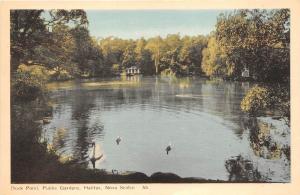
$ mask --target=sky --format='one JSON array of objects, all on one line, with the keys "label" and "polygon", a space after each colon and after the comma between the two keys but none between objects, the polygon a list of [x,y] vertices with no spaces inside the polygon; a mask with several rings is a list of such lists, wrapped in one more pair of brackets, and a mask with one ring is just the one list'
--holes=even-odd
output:
[{"label": "sky", "polygon": [[113,36],[126,39],[136,39],[142,37],[147,38],[160,35],[160,36],[164,37],[168,34],[175,34],[179,33],[181,36],[188,35],[200,35],[198,34],[206,35],[215,29],[215,25],[219,14],[227,10],[100,10],[86,10],[89,22],[89,26],[90,34],[98,38],[104,38],[109,36]]}]

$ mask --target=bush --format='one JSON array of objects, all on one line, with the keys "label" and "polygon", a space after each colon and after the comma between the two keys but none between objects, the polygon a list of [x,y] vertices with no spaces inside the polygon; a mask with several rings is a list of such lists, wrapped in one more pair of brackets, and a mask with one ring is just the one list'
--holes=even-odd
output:
[{"label": "bush", "polygon": [[60,81],[64,81],[69,80],[73,78],[70,74],[70,73],[65,70],[64,70],[57,72],[54,77],[55,77],[55,80]]},{"label": "bush", "polygon": [[34,100],[37,97],[43,94],[45,82],[48,80],[48,73],[46,68],[38,65],[28,66],[23,64],[19,66],[15,75],[13,75],[14,78],[12,84],[12,92],[13,98],[15,98],[19,100],[28,101]]},{"label": "bush", "polygon": [[265,111],[269,108],[271,103],[270,100],[270,93],[268,89],[264,87],[255,86],[249,90],[246,95],[243,99],[241,103],[241,110],[252,115],[258,115]]},{"label": "bush", "polygon": [[174,72],[169,68],[167,69],[166,69],[162,71],[161,72],[161,76],[176,76],[176,73]]},{"label": "bush", "polygon": [[39,80],[43,82],[46,82],[48,80],[49,74],[48,70],[44,67],[40,65],[34,65],[28,66],[24,64],[20,64],[17,70],[18,75],[19,74],[28,74],[32,77],[34,77]]}]

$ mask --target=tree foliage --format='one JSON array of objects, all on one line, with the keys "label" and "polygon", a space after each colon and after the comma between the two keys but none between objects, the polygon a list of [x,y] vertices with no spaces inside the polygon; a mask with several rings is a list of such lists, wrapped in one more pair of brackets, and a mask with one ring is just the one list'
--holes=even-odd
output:
[{"label": "tree foliage", "polygon": [[238,10],[228,14],[221,14],[218,19],[216,26],[216,32],[215,37],[220,50],[226,54],[225,63],[227,70],[225,74],[234,77],[239,77],[244,68],[248,68],[253,78],[260,81],[279,81],[288,82],[286,80],[289,76],[289,55],[290,13],[288,9],[268,10],[261,10],[256,9],[252,10]]},{"label": "tree foliage", "polygon": [[270,93],[268,89],[264,87],[255,86],[248,91],[246,95],[243,99],[241,103],[241,107],[242,111],[252,114],[257,114],[262,112],[263,111],[264,111],[270,107],[271,100],[269,99],[270,95]]},{"label": "tree foliage", "polygon": [[[11,26],[10,34],[11,36],[11,53],[12,65],[11,71],[13,72],[17,70],[19,64],[24,63],[26,64],[28,61],[34,59],[35,56],[40,55],[35,48],[45,46],[48,50],[51,46],[55,46],[55,41],[52,40],[53,34],[50,29],[54,29],[58,25],[64,24],[68,25],[71,20],[77,26],[83,25],[87,25],[87,18],[85,12],[82,10],[51,10],[47,11],[43,10],[11,10],[10,14]],[[48,13],[49,17],[47,19],[42,15]]]},{"label": "tree foliage", "polygon": [[274,84],[276,85],[268,86],[262,86],[256,85],[249,90],[246,95],[243,99],[241,103],[241,107],[242,111],[248,113],[252,115],[259,115],[264,114],[267,112],[272,112],[273,114],[283,118],[287,119],[287,123],[289,124],[290,118],[290,95],[289,87],[288,89],[285,85],[279,84]]},{"label": "tree foliage", "polygon": [[23,100],[28,101],[33,100],[37,97],[44,94],[43,93],[44,89],[44,85],[48,78],[48,73],[45,67],[37,65],[33,65],[29,66],[22,64],[21,64],[18,69],[16,74],[14,76],[14,80],[12,84],[12,97],[17,100]]},{"label": "tree foliage", "polygon": [[213,34],[209,39],[207,47],[202,52],[203,57],[202,60],[201,66],[202,70],[206,75],[211,76],[221,76],[230,74],[232,70],[230,68],[226,67],[226,54],[222,53],[221,47],[220,46],[216,40],[215,36]]}]

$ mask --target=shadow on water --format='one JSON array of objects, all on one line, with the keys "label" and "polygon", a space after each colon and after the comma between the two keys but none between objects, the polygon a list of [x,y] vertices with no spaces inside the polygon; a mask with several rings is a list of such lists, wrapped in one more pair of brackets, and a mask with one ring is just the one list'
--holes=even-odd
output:
[{"label": "shadow on water", "polygon": [[46,175],[48,170],[44,170],[44,163],[53,158],[47,154],[47,144],[40,144],[41,132],[41,125],[43,122],[41,116],[52,116],[52,107],[47,104],[44,100],[36,101],[24,104],[22,103],[16,103],[11,106],[11,166],[11,176],[12,182],[35,180],[41,177],[41,172]]}]

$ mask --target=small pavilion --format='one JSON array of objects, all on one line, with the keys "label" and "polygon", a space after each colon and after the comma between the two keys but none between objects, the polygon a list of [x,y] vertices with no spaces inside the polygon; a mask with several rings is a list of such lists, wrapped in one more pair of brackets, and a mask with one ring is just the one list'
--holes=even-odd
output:
[{"label": "small pavilion", "polygon": [[249,69],[245,68],[244,67],[244,71],[242,73],[242,77],[247,78],[249,78],[250,74],[249,73]]},{"label": "small pavilion", "polygon": [[126,73],[127,75],[131,75],[140,74],[140,69],[135,66],[130,66],[132,67],[126,68]]}]

